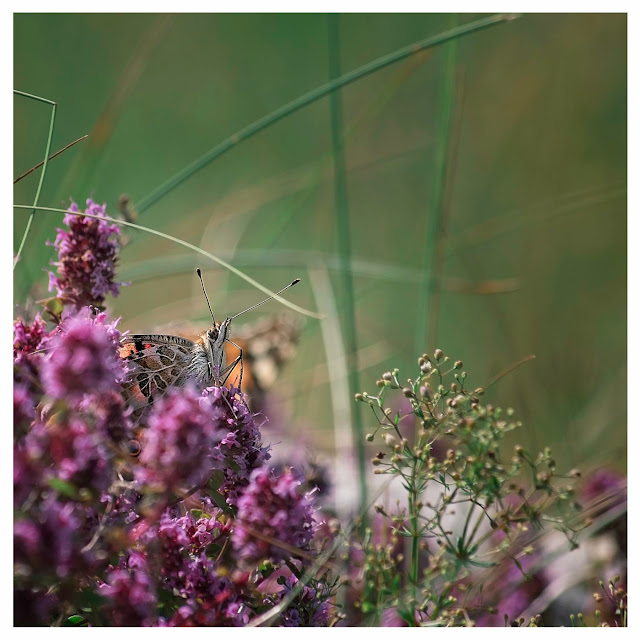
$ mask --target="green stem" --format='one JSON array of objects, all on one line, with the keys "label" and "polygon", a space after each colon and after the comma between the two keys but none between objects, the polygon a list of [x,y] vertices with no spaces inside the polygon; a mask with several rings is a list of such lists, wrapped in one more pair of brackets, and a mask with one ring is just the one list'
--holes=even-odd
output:
[{"label": "green stem", "polygon": [[410,485],[409,504],[411,527],[411,581],[414,587],[416,594],[419,580],[419,542],[420,538],[419,531],[419,521],[420,511],[417,506],[419,499],[419,494],[417,486],[419,471],[418,466],[421,466],[420,461],[414,457],[413,461]]},{"label": "green stem", "polygon": [[414,352],[417,354],[425,351],[425,339],[431,338],[428,323],[428,310],[433,301],[437,280],[436,276],[438,240],[441,232],[444,215],[444,196],[447,177],[447,159],[455,93],[456,41],[449,41],[444,48],[444,56],[443,83],[437,123],[434,156],[434,169],[430,183],[424,247],[424,270],[420,293],[418,300]]},{"label": "green stem", "polygon": [[173,176],[135,204],[137,211],[141,213],[150,207],[172,190],[214,160],[238,144],[279,121],[294,112],[343,87],[383,68],[423,51],[468,34],[476,32],[511,20],[518,16],[511,14],[495,14],[422,40],[383,56],[306,93],[242,129],[208,151],[199,158]]},{"label": "green stem", "polygon": [[33,206],[24,232],[13,263],[13,270],[14,270],[21,256],[27,238],[29,234],[39,199],[42,187],[48,164],[55,122],[56,109],[57,107],[56,103],[41,97],[15,90],[14,93],[21,96],[48,104],[52,106],[51,116],[43,166],[35,196]]},{"label": "green stem", "polygon": [[[351,269],[351,244],[346,176],[345,157],[343,143],[343,124],[341,94],[333,91],[330,96],[332,147],[334,166],[334,213],[337,232],[338,250],[343,293],[345,301],[344,318],[344,331],[350,399],[359,391],[359,370],[357,360],[357,336],[355,316],[354,290]],[[366,504],[367,498],[366,471],[362,414],[359,406],[352,413],[353,425],[352,429],[353,445],[356,455],[358,469],[360,500],[360,510]],[[340,44],[338,34],[339,18],[338,14],[328,14],[328,25],[329,72],[331,80],[340,76]]]}]

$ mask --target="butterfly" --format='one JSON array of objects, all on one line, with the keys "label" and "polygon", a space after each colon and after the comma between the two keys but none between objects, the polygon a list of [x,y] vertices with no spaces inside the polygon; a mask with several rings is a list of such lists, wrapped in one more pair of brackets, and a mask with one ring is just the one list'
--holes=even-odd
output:
[{"label": "butterfly", "polygon": [[[199,390],[212,386],[222,386],[229,382],[232,372],[239,366],[239,379],[237,387],[242,390],[244,367],[244,348],[230,339],[230,326],[233,319],[273,298],[272,296],[218,324],[215,320],[199,269],[196,269],[214,324],[194,341],[179,336],[159,334],[141,334],[127,335],[120,341],[119,354],[129,365],[128,381],[123,385],[122,394],[127,407],[132,409],[131,417],[135,427],[143,426],[149,411],[156,400],[166,393],[170,387],[182,387],[190,385]],[[296,279],[274,295],[279,295],[301,280]],[[237,350],[235,357],[228,357],[229,344]],[[258,360],[252,346],[249,350],[251,360]],[[252,380],[257,379],[254,372]]]}]

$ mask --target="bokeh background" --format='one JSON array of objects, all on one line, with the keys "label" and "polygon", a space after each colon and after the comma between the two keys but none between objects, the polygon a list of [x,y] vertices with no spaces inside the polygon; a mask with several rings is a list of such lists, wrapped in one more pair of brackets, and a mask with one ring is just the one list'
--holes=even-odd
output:
[{"label": "bokeh background", "polygon": [[[340,90],[338,104],[324,97],[234,147],[139,215],[138,223],[181,238],[225,259],[274,291],[298,276],[303,280],[288,296],[295,304],[327,314],[325,321],[304,317],[297,353],[271,392],[275,419],[262,429],[265,440],[303,445],[329,458],[349,459],[355,412],[360,411],[364,431],[373,429],[372,415],[353,403],[343,367],[350,318],[355,320],[359,389],[373,392],[380,373],[397,366],[404,378],[415,375],[417,356],[438,347],[464,363],[472,387],[482,385],[527,356],[536,356],[492,385],[487,393],[494,404],[513,406],[524,425],[516,440],[529,447],[551,446],[563,468],[626,465],[626,15],[525,15],[387,67]],[[247,125],[327,81],[337,64],[343,73],[412,43],[482,17],[474,15],[151,15],[15,15],[15,88],[58,102],[53,151],[88,132],[89,138],[50,162],[39,204],[65,208],[72,197],[81,204],[90,194],[116,215],[119,195],[128,193],[134,204],[202,154]],[[180,246],[139,231],[124,230],[128,243],[121,253],[120,279],[131,283],[109,307],[124,329],[145,333],[182,323],[207,328],[210,319],[193,268],[201,265],[217,316],[235,313],[265,296],[240,278]],[[60,214],[38,213],[14,278],[14,301],[19,307],[46,296],[46,270],[54,254],[44,241],[53,239]],[[15,177],[43,158],[50,116],[48,106],[15,96]],[[15,203],[31,204],[37,187],[37,173],[16,184]],[[345,223],[350,233],[349,272],[353,288],[352,305],[341,269]],[[344,146],[344,166],[335,171],[336,106],[343,116],[337,133]],[[243,318],[247,322],[283,311],[274,301]],[[14,211],[14,252],[28,215]],[[426,265],[433,266],[433,284],[425,296],[422,287]],[[344,185],[342,207],[336,215],[336,179]]]}]

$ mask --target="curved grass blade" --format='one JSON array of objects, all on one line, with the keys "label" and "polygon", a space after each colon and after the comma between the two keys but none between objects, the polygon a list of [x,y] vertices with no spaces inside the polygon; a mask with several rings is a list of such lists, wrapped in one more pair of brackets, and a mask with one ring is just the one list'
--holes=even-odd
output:
[{"label": "curved grass blade", "polygon": [[54,127],[57,104],[47,99],[20,91],[14,89],[14,94],[48,104],[52,106],[49,130],[43,163],[43,167],[37,189],[30,215],[13,263],[13,270],[14,270],[20,258],[33,221],[45,175],[48,164]]},{"label": "curved grass blade", "polygon": [[133,223],[106,216],[99,216],[82,212],[73,212],[62,209],[38,206],[34,207],[27,205],[13,205],[13,208],[22,209],[33,209],[51,212],[75,215],[82,217],[101,219],[117,224],[140,230],[165,239],[185,247],[200,254],[227,269],[261,291],[270,296],[274,296],[275,300],[297,312],[313,318],[322,319],[324,316],[298,306],[281,297],[275,295],[275,293],[266,287],[223,260],[212,254],[190,243],[175,237],[156,230]]},{"label": "curved grass blade", "polygon": [[227,152],[236,145],[298,110],[341,88],[390,65],[427,49],[435,47],[465,35],[476,32],[515,19],[518,15],[502,13],[493,15],[461,26],[414,43],[379,58],[310,91],[240,130],[210,150],[173,176],[135,204],[136,210],[141,213],[153,205],[176,187],[199,171],[212,161]]}]

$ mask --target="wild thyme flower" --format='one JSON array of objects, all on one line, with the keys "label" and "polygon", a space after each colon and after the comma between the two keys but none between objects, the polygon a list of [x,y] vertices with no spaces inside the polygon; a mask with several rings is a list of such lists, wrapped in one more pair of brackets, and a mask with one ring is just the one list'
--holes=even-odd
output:
[{"label": "wild thyme flower", "polygon": [[115,391],[119,391],[119,385],[126,375],[126,367],[117,350],[120,333],[115,327],[117,321],[107,324],[104,312],[91,319],[86,312],[71,317],[64,321],[55,335],[48,343],[51,353],[44,361],[42,367],[42,377],[47,394],[56,399],[62,399],[72,403],[79,402],[86,393],[96,397]]},{"label": "wild thyme flower", "polygon": [[232,536],[233,545],[238,555],[249,562],[256,562],[268,558],[275,562],[288,559],[291,554],[280,546],[255,535],[257,533],[305,551],[314,535],[315,525],[312,503],[309,498],[297,491],[303,480],[290,469],[285,470],[280,476],[276,476],[270,468],[262,468],[253,472],[248,486],[238,501],[238,512]]},{"label": "wild thyme flower", "polygon": [[99,595],[107,600],[107,604],[103,607],[102,611],[108,618],[111,625],[118,626],[141,626],[151,623],[155,615],[157,602],[154,586],[154,582],[144,566],[125,569],[114,569],[108,574],[106,582],[98,590]]},{"label": "wild thyme flower", "polygon": [[230,521],[223,523],[216,519],[223,514],[220,509],[214,508],[211,517],[202,517],[196,520],[190,510],[185,516],[176,519],[176,524],[182,528],[190,539],[189,548],[192,553],[196,554],[207,549],[212,544],[222,542],[229,532],[231,528]]},{"label": "wild thyme flower", "polygon": [[32,353],[38,349],[47,333],[46,324],[38,313],[31,325],[26,324],[20,317],[14,323],[13,357],[14,361],[24,354],[28,354]]},{"label": "wild thyme flower", "polygon": [[[115,265],[120,246],[119,239],[120,232],[118,227],[105,220],[68,214],[63,219],[69,230],[59,229],[53,245],[58,250],[58,261],[51,264],[57,267],[57,275],[49,272],[49,291],[55,290],[61,300],[75,305],[78,309],[86,305],[102,306],[107,292],[117,297],[121,283],[115,282]],[[106,205],[99,206],[91,199],[87,199],[85,213],[98,216],[105,216]],[[76,212],[80,209],[73,201],[68,211]]]},{"label": "wild thyme flower", "polygon": [[47,584],[47,579],[53,574],[60,580],[76,577],[90,572],[95,566],[95,558],[91,552],[83,550],[89,539],[84,533],[82,508],[71,502],[62,502],[52,495],[31,510],[27,519],[16,520],[14,524],[14,561],[20,575],[29,576],[36,581]]},{"label": "wild thyme flower", "polygon": [[26,436],[27,443],[38,440],[37,446],[42,453],[42,462],[49,464],[44,472],[45,477],[58,479],[71,484],[78,489],[89,489],[97,496],[107,490],[115,476],[111,462],[112,454],[100,433],[95,430],[77,413],[68,413],[50,420],[46,428],[41,427],[35,428]]},{"label": "wild thyme flower", "polygon": [[235,505],[244,488],[249,484],[249,477],[253,470],[262,466],[270,457],[267,448],[260,443],[261,435],[253,416],[245,404],[239,397],[239,390],[222,387],[212,387],[205,390],[202,395],[201,404],[215,422],[220,439],[216,449],[224,460],[223,470],[224,478],[218,490],[226,499],[230,505]]},{"label": "wild thyme flower", "polygon": [[211,415],[198,394],[192,389],[169,389],[166,395],[155,404],[149,417],[145,443],[140,458],[140,463],[136,469],[136,477],[140,482],[148,484],[160,493],[180,489],[190,489],[206,482],[216,468],[221,466],[222,457],[216,446],[220,440],[217,421]]},{"label": "wild thyme flower", "polygon": [[18,382],[14,383],[13,394],[14,420],[14,435],[19,436],[24,434],[32,422],[35,418],[35,402],[25,385]]},{"label": "wild thyme flower", "polygon": [[[281,615],[279,627],[323,627],[328,625],[332,610],[332,606],[328,599],[328,594],[322,594],[322,585],[318,583],[315,587],[304,584],[291,603]],[[279,595],[279,602],[298,586],[299,580],[292,574],[283,581],[283,589]]]}]

